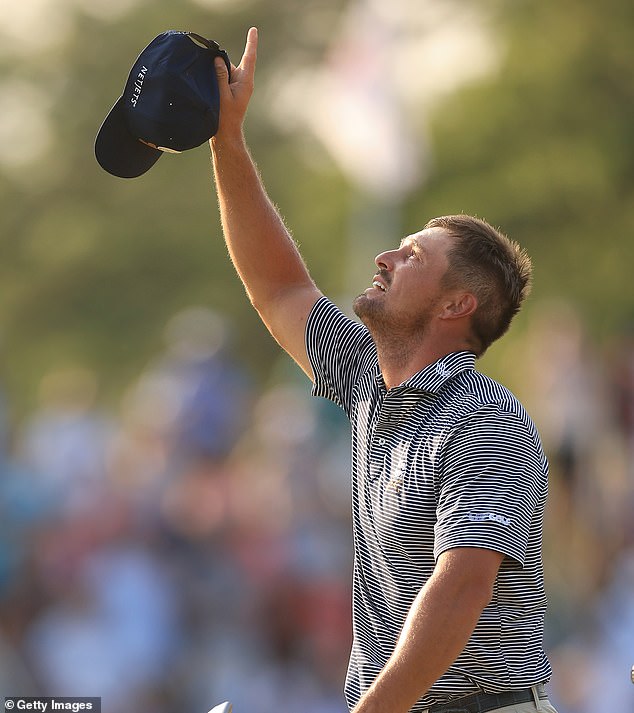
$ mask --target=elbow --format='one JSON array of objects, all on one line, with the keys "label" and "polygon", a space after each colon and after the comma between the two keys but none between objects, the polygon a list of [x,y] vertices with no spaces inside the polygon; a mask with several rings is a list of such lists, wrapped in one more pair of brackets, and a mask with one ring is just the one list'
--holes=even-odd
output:
[{"label": "elbow", "polygon": [[474,607],[481,613],[490,603],[493,597],[494,591],[494,582],[485,579],[472,582],[470,586],[471,590],[471,597]]}]

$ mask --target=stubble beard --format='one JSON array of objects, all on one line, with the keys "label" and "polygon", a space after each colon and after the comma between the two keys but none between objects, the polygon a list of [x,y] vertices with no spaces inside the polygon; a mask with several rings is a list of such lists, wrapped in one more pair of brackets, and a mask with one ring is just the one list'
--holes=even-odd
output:
[{"label": "stubble beard", "polygon": [[431,320],[434,304],[428,305],[425,309],[414,316],[410,314],[392,314],[382,299],[368,299],[364,293],[354,299],[352,307],[354,312],[366,327],[370,333],[380,355],[398,362],[405,362],[424,338]]},{"label": "stubble beard", "polygon": [[389,320],[386,314],[385,306],[381,300],[371,300],[364,294],[360,294],[354,300],[352,306],[354,312],[373,335],[375,329],[380,331],[388,325]]}]

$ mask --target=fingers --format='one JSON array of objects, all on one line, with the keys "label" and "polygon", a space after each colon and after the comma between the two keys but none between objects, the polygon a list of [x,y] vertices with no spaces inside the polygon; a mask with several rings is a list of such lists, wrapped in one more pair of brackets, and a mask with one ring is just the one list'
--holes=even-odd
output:
[{"label": "fingers", "polygon": [[252,78],[255,72],[256,61],[257,59],[258,33],[257,28],[251,27],[248,32],[245,48],[241,61],[239,66],[249,78]]},{"label": "fingers", "polygon": [[[236,68],[232,63],[232,82],[234,77],[242,84],[253,84],[257,56],[258,34],[257,28],[253,27],[248,31],[245,49],[239,65]],[[228,72],[225,64],[221,57],[216,57],[214,63],[215,70],[221,97],[226,97],[231,93]]]}]

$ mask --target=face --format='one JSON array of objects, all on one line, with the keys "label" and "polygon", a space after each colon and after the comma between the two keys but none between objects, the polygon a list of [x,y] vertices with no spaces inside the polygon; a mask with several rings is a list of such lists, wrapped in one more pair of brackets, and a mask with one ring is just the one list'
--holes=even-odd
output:
[{"label": "face", "polygon": [[354,311],[372,332],[381,331],[422,334],[438,311],[444,292],[442,281],[448,267],[447,252],[451,244],[451,236],[442,228],[428,228],[405,238],[397,249],[381,253],[374,259],[378,269],[374,276],[372,285],[356,298],[353,304]]}]

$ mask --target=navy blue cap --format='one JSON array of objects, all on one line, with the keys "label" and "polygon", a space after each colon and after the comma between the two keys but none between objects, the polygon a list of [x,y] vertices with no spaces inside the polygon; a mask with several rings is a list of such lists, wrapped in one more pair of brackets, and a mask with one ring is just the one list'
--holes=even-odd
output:
[{"label": "navy blue cap", "polygon": [[122,95],[113,106],[98,132],[95,143],[95,154],[98,162],[106,171],[118,177],[129,178],[140,176],[152,167],[165,151],[179,153],[201,145],[217,132],[220,104],[217,80],[214,68],[214,57],[222,56],[230,73],[230,63],[226,52],[215,42],[194,33],[171,30],[159,35],[142,51],[131,70]]}]

